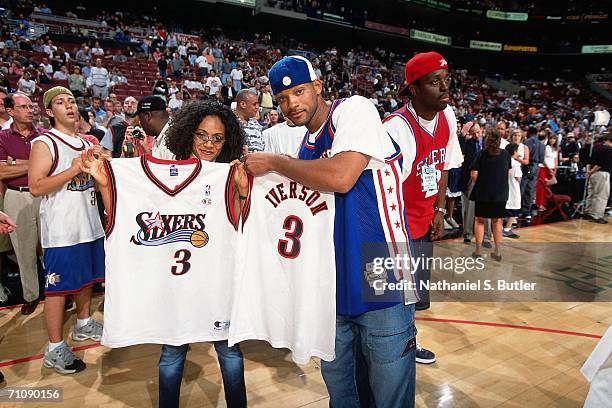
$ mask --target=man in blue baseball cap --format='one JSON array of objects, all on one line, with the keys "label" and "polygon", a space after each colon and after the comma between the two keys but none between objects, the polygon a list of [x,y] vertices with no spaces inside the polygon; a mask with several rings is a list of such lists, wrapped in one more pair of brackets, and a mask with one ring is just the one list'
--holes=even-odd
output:
[{"label": "man in blue baseball cap", "polygon": [[[401,152],[384,130],[375,106],[364,97],[354,96],[327,104],[322,96],[323,88],[308,60],[300,56],[289,56],[275,63],[269,72],[270,85],[283,114],[297,126],[304,126],[308,129],[296,159],[271,153],[251,153],[244,158],[247,171],[254,176],[277,172],[313,189],[336,193],[334,240],[336,261],[336,319],[335,357],[334,361],[322,361],[322,374],[330,395],[330,404],[335,407],[358,407],[372,400],[379,407],[414,407],[416,334],[414,322],[414,303],[418,298],[415,290],[389,290],[390,282],[414,284],[410,269],[395,267],[372,273],[372,261],[409,254],[409,237],[404,218],[401,176]],[[356,382],[358,377],[366,377],[365,382]]]}]

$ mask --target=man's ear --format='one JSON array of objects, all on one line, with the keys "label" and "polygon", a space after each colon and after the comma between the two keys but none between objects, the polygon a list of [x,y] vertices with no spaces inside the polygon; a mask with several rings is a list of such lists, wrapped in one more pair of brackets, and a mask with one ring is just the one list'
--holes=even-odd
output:
[{"label": "man's ear", "polygon": [[409,87],[410,95],[415,96],[416,96],[417,92],[417,87],[413,84],[409,85]]},{"label": "man's ear", "polygon": [[313,81],[313,86],[317,95],[321,95],[323,87],[322,82],[318,79],[317,79]]},{"label": "man's ear", "polygon": [[52,110],[47,108],[46,111],[47,115],[50,117],[54,117]]}]

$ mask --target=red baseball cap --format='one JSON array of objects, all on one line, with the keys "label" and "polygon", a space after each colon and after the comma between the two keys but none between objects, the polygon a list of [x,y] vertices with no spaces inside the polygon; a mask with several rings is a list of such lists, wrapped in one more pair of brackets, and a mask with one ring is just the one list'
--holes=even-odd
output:
[{"label": "red baseball cap", "polygon": [[405,81],[404,86],[398,93],[400,96],[408,94],[408,86],[421,77],[433,71],[440,69],[448,69],[448,64],[445,58],[437,52],[431,51],[432,52],[418,53],[411,58],[405,65]]}]

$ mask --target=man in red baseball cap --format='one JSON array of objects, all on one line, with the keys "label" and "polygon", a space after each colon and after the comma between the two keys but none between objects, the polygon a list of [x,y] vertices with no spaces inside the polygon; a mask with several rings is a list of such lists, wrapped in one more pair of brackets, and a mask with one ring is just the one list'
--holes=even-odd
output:
[{"label": "man in red baseball cap", "polygon": [[[432,241],[439,238],[443,230],[446,192],[449,169],[459,167],[463,160],[457,136],[457,123],[455,115],[449,104],[450,100],[448,84],[449,77],[448,62],[438,52],[417,53],[405,65],[405,85],[399,94],[409,96],[410,100],[407,105],[393,113],[385,119],[384,124],[387,131],[400,146],[403,154],[403,191],[407,224],[414,246],[413,256],[428,258],[433,257],[433,246]],[[429,308],[429,291],[422,285],[430,280],[429,262],[420,262],[415,273],[420,300],[416,305],[416,310],[425,310]],[[418,363],[430,364],[437,360],[434,353],[422,347],[417,343],[416,359]]]}]

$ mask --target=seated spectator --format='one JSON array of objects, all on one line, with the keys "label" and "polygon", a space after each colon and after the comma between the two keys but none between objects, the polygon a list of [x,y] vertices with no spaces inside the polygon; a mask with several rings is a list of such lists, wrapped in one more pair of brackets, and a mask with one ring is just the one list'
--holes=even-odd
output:
[{"label": "seated spectator", "polygon": [[54,53],[51,62],[51,64],[54,72],[60,70],[61,66],[66,65],[67,65],[71,58],[69,53],[65,51],[65,49],[59,46],[57,52]]},{"label": "seated spectator", "polygon": [[104,55],[104,51],[99,42],[100,41],[96,41],[94,46],[91,50],[92,55],[98,57],[100,57]]},{"label": "seated spectator", "polygon": [[79,112],[79,119],[77,123],[77,132],[84,134],[91,135],[95,137],[100,142],[104,136],[105,132],[104,130],[97,128],[94,115],[91,111],[80,107]]},{"label": "seated spectator", "polygon": [[69,76],[67,67],[64,65],[62,66],[61,66],[60,70],[55,72],[53,75],[53,79],[56,80],[64,81],[68,80],[68,76]]},{"label": "seated spectator", "polygon": [[11,63],[11,64],[8,71],[9,75],[23,75],[24,71],[21,65],[18,61],[15,61]]},{"label": "seated spectator", "polygon": [[57,51],[57,47],[53,44],[52,40],[49,39],[45,45],[43,47],[43,52],[47,54],[50,57],[52,57],[53,53]]},{"label": "seated spectator", "polygon": [[170,65],[172,72],[174,78],[181,78],[182,76],[182,70],[184,65],[184,61],[182,60],[177,52],[176,51],[173,55],[173,59],[171,60]]},{"label": "seated spectator", "polygon": [[42,66],[44,70],[47,75],[52,76],[54,71],[52,65],[49,63],[48,58],[44,57],[43,56],[40,66]]},{"label": "seated spectator", "polygon": [[110,87],[114,87],[118,85],[123,85],[128,84],[128,80],[126,76],[122,74],[120,70],[116,67],[115,66],[112,70],[111,81]]},{"label": "seated spectator", "polygon": [[116,54],[112,57],[113,61],[120,62],[126,62],[128,59],[123,53],[121,50],[117,50]]},{"label": "seated spectator", "polygon": [[220,93],[220,101],[225,105],[230,106],[231,104],[234,100],[236,94],[233,88],[232,81],[232,79],[228,77],[224,86],[221,88]]},{"label": "seated spectator", "polygon": [[156,81],[154,82],[152,91],[153,95],[157,95],[161,96],[165,99],[168,93],[169,86],[160,73],[156,73]]},{"label": "seated spectator", "polygon": [[37,86],[35,81],[31,79],[31,75],[29,71],[25,71],[17,83],[18,91],[30,97],[34,95],[37,91],[41,91],[41,88]]},{"label": "seated spectator", "polygon": [[34,75],[34,79],[36,83],[43,84],[50,84],[53,82],[52,78],[44,69],[43,65],[39,65],[39,66]]},{"label": "seated spectator", "polygon": [[68,80],[68,86],[76,98],[83,96],[86,92],[87,87],[85,77],[81,73],[81,69],[78,65],[74,65],[73,73],[69,75]]},{"label": "seated spectator", "polygon": [[76,54],[75,59],[77,63],[78,64],[82,67],[92,62],[92,53],[88,46],[84,45]]},{"label": "seated spectator", "polygon": [[34,52],[40,52],[40,53],[44,52],[44,43],[42,38],[38,38],[32,46]]},{"label": "seated spectator", "polygon": [[177,112],[182,108],[183,104],[183,93],[181,92],[177,92],[169,101],[168,106],[173,114]]}]

